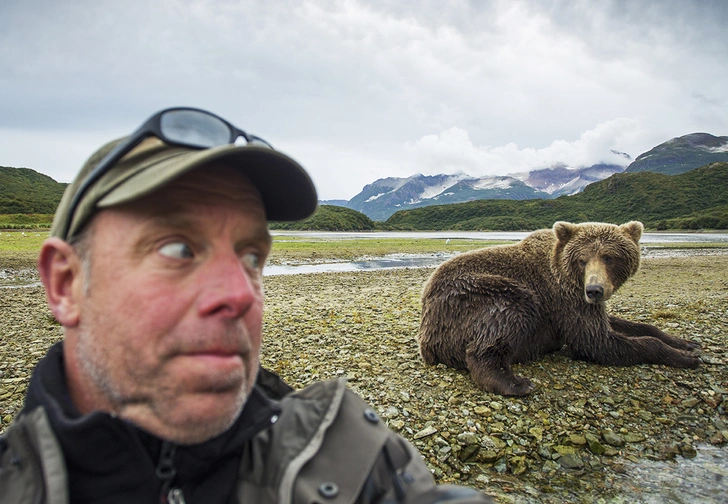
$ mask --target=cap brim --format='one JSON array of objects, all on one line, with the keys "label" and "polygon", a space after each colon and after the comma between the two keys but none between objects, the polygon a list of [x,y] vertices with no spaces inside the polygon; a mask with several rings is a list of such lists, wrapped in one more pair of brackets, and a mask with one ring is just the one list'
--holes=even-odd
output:
[{"label": "cap brim", "polygon": [[122,181],[97,201],[97,207],[107,207],[134,200],[155,191],[183,174],[213,162],[225,164],[239,170],[250,179],[260,192],[266,211],[268,219],[274,221],[292,221],[304,219],[312,214],[317,209],[317,195],[313,183],[305,170],[296,161],[282,153],[266,147],[225,145],[220,147],[202,150],[172,149],[164,158],[150,164],[129,178]]}]

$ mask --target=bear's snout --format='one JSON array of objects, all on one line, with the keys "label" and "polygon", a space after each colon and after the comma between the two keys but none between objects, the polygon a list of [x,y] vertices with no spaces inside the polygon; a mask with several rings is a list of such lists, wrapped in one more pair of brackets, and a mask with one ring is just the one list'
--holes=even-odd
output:
[{"label": "bear's snout", "polygon": [[587,301],[592,302],[597,302],[601,301],[604,296],[604,289],[601,285],[597,284],[589,284],[591,285],[586,285],[585,290],[586,298],[587,296]]},{"label": "bear's snout", "polygon": [[585,273],[584,292],[587,303],[595,304],[606,301],[611,297],[613,290],[606,267],[602,261],[595,259],[588,262],[585,269]]}]

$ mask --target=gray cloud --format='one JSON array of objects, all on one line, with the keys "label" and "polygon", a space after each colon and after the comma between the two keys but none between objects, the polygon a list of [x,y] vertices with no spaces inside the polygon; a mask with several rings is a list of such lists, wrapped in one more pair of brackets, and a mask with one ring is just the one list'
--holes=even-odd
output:
[{"label": "gray cloud", "polygon": [[103,141],[127,133],[158,108],[184,104],[211,109],[297,158],[309,169],[323,198],[348,198],[378,177],[465,170],[473,175],[519,171],[531,163],[542,165],[557,161],[584,163],[608,160],[610,148],[636,155],[669,138],[696,131],[726,135],[728,38],[723,35],[728,15],[725,2],[637,1],[501,1],[479,2],[312,1],[166,0],[151,2],[5,0],[0,6],[0,165],[30,166],[59,180],[69,180],[88,154]]}]

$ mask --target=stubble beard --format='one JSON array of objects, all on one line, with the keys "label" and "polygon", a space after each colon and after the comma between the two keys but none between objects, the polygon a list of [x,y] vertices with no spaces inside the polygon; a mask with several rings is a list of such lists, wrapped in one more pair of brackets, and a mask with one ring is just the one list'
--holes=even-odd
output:
[{"label": "stubble beard", "polygon": [[[144,396],[137,397],[133,391],[124,391],[114,383],[111,372],[105,364],[109,360],[109,356],[105,356],[100,345],[94,344],[94,335],[85,327],[79,327],[79,335],[75,351],[75,356],[83,376],[91,382],[95,395],[108,406],[100,408],[113,416],[126,417],[125,411],[138,410],[139,406],[148,410],[164,425],[168,425],[166,411],[169,405],[175,402],[174,391],[169,391],[161,397],[152,399]],[[259,357],[251,362],[252,372],[246,372],[235,396],[232,400],[233,404],[230,414],[202,422],[190,422],[191,426],[177,425],[170,427],[170,433],[151,432],[159,437],[181,444],[194,444],[206,441],[228,430],[238,418],[251,393],[256,381],[259,370]],[[129,418],[136,425],[145,428]]]}]

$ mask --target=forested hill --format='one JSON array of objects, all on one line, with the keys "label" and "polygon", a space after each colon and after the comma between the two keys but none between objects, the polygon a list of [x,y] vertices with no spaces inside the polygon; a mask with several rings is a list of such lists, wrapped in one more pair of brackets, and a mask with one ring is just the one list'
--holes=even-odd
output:
[{"label": "forested hill", "polygon": [[638,219],[651,229],[728,229],[728,162],[711,164],[679,175],[673,176],[650,172],[616,174],[602,181],[591,184],[580,194],[549,200],[512,201],[508,200],[482,200],[458,204],[435,206],[397,212],[386,221],[386,226],[392,229],[425,230],[532,230],[551,226],[555,221],[562,220],[575,222],[596,221],[619,223]]},{"label": "forested hill", "polygon": [[56,181],[48,176],[27,168],[0,167],[0,214],[53,214],[67,185]]},{"label": "forested hill", "polygon": [[331,205],[320,205],[315,213],[310,217],[302,221],[294,222],[269,222],[270,229],[281,230],[303,230],[326,231],[365,231],[374,229],[375,225],[371,219],[362,213],[348,208]]}]

